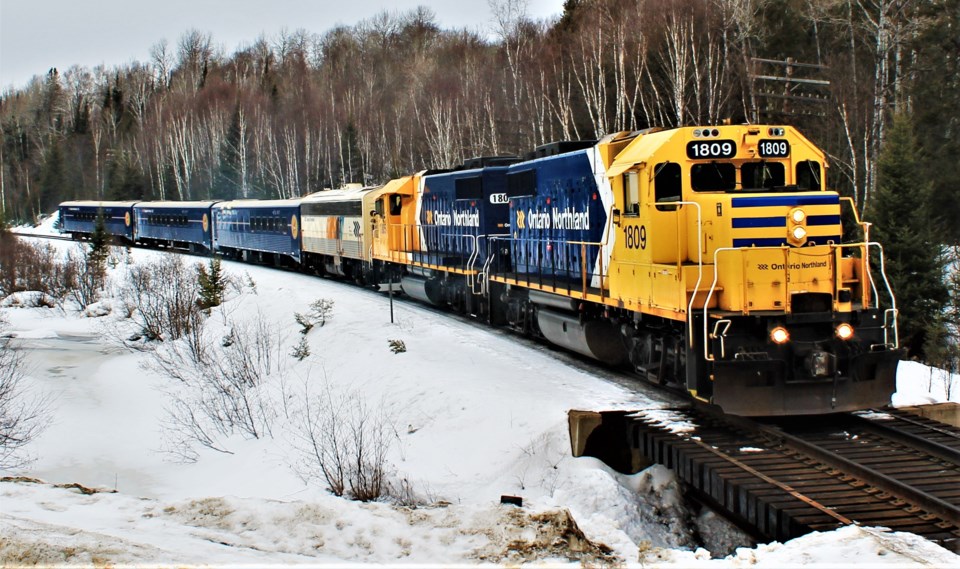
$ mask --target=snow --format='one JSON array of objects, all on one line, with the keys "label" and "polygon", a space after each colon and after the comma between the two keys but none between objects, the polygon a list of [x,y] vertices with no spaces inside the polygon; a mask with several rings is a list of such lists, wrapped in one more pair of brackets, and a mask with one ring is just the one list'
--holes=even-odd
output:
[{"label": "snow", "polygon": [[[226,304],[213,310],[207,324],[216,333],[226,333],[225,320],[250,320],[262,314],[280,343],[275,355],[284,368],[272,375],[267,393],[274,404],[273,436],[250,440],[235,435],[221,441],[230,454],[201,449],[193,463],[174,460],[164,426],[174,384],[143,366],[150,354],[123,348],[117,340],[127,328],[117,301],[108,299],[84,315],[75,311],[2,305],[7,334],[25,351],[29,386],[51,398],[51,424],[31,449],[37,460],[0,483],[0,560],[7,565],[375,565],[438,566],[492,564],[566,566],[611,564],[678,567],[912,565],[959,566],[960,557],[916,536],[874,528],[848,527],[791,541],[741,548],[721,560],[694,546],[696,529],[684,509],[675,477],[660,465],[631,476],[620,475],[593,458],[571,458],[565,416],[570,408],[643,410],[669,424],[674,400],[645,395],[582,370],[573,359],[461,319],[442,315],[409,301],[395,301],[392,324],[388,296],[332,281],[258,267],[223,263],[228,273],[257,285],[232,291]],[[305,481],[295,425],[306,394],[324,390],[353,397],[388,417],[393,428],[387,458],[389,480],[404,483],[403,499],[360,503],[332,495],[316,477]],[[332,320],[307,334],[311,355],[301,362],[289,355],[302,335],[293,315],[321,297],[335,301]],[[902,365],[896,401],[942,400],[942,394],[931,392],[927,367]],[[159,253],[133,250],[132,263],[149,263]],[[500,504],[503,495],[523,497],[523,507]],[[696,522],[701,527],[720,523],[704,511]],[[407,352],[393,354],[388,341],[403,340]],[[112,271],[117,279],[127,265],[119,263]]]}]

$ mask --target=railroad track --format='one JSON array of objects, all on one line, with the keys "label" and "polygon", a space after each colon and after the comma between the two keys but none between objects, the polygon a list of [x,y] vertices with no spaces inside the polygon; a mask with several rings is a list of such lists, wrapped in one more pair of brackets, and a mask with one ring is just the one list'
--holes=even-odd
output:
[{"label": "railroad track", "polygon": [[21,233],[16,231],[10,231],[11,234],[18,237],[44,239],[51,240],[72,241],[71,237],[59,235],[41,234],[25,233]]},{"label": "railroad track", "polygon": [[762,541],[786,540],[814,531],[828,531],[844,525],[880,526],[918,534],[960,553],[960,429],[899,411],[850,414],[835,417],[760,423],[698,409],[638,413],[634,419],[633,446],[648,459],[671,468],[695,490],[695,494]]}]

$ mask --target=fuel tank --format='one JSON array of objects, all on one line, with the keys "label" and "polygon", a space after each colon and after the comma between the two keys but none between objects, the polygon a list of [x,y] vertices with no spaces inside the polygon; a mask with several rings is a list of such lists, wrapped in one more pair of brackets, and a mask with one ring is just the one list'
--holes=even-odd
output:
[{"label": "fuel tank", "polygon": [[627,352],[618,327],[606,321],[589,321],[581,323],[577,314],[557,311],[548,308],[540,307],[537,312],[539,328],[546,339],[552,343],[611,365],[619,365],[627,361]]}]

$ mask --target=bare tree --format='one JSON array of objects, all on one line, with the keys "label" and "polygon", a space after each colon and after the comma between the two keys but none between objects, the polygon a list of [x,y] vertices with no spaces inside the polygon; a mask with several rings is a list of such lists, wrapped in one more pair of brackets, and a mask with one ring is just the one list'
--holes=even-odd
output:
[{"label": "bare tree", "polygon": [[156,80],[163,89],[169,87],[172,64],[172,56],[168,47],[168,40],[162,39],[150,48],[150,54],[156,74]]},{"label": "bare tree", "polygon": [[11,345],[11,339],[1,336],[6,326],[6,322],[0,318],[0,469],[22,468],[34,460],[27,451],[27,447],[40,435],[49,424],[50,416],[49,402],[44,396],[30,392],[24,384],[23,355]]},{"label": "bare tree", "polygon": [[338,392],[329,381],[324,380],[319,393],[312,392],[308,383],[304,382],[303,407],[295,416],[299,422],[296,426],[296,443],[302,461],[295,467],[305,482],[320,477],[335,496],[347,496],[354,500],[367,501],[378,499],[388,488],[388,470],[387,456],[396,431],[384,405],[373,407],[357,392]]}]

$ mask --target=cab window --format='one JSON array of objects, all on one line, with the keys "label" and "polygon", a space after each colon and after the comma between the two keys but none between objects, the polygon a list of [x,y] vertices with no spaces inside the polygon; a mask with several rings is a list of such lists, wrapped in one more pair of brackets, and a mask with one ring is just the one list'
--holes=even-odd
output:
[{"label": "cab window", "polygon": [[810,160],[798,162],[796,166],[796,184],[799,190],[804,191],[818,191],[822,189],[820,163]]},{"label": "cab window", "polygon": [[402,200],[401,195],[397,194],[393,194],[390,199],[390,214],[395,216],[401,214],[402,206]]},{"label": "cab window", "polygon": [[639,215],[639,175],[635,172],[628,172],[623,175],[624,199],[624,211],[625,215],[635,216]]},{"label": "cab window", "polygon": [[762,162],[750,162],[742,164],[741,169],[741,186],[743,190],[760,189],[769,189],[785,186],[785,169],[783,163],[760,161]]},{"label": "cab window", "polygon": [[691,168],[691,186],[694,191],[730,191],[736,189],[736,169],[734,165],[730,163],[712,162],[710,163],[700,163],[694,164]]},{"label": "cab window", "polygon": [[657,209],[663,211],[669,209],[675,209],[675,207],[658,205],[667,202],[673,202],[680,201],[682,194],[681,171],[680,163],[660,163],[655,166],[654,175],[654,199],[657,204]]}]

